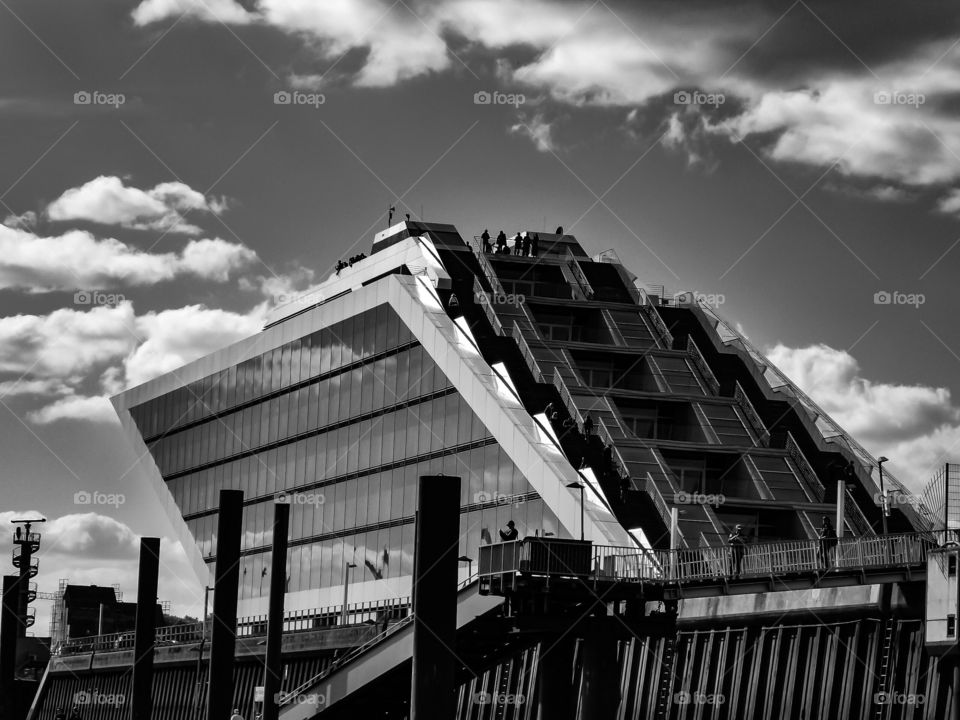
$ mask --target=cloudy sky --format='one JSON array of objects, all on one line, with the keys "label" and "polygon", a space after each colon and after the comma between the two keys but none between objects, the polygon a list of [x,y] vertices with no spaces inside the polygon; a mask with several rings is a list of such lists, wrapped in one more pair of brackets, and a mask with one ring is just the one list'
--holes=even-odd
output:
[{"label": "cloudy sky", "polygon": [[[592,252],[613,248],[644,282],[703,293],[874,453],[887,455],[899,476],[916,488],[946,459],[960,459],[959,328],[956,319],[960,226],[960,18],[949,3],[924,1],[570,2],[531,0],[142,0],[91,1],[0,0],[0,207],[0,520],[29,509],[51,518],[39,586],[53,590],[59,576],[82,582],[121,582],[133,597],[136,536],[170,534],[145,489],[127,482],[133,460],[104,397],[256,331],[276,296],[325,278],[337,259],[367,250],[391,203],[418,218],[455,223],[464,235],[565,226]],[[163,588],[178,609],[198,608],[177,546],[166,544]],[[82,490],[124,494],[122,505],[77,506],[73,494]]]}]

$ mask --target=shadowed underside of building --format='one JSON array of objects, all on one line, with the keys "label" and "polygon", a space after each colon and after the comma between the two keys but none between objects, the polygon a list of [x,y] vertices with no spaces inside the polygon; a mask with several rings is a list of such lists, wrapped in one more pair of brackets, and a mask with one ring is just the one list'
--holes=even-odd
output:
[{"label": "shadowed underside of building", "polygon": [[[455,652],[459,675],[459,718],[571,718],[942,718],[951,699],[946,664],[924,651],[924,583],[862,579],[843,589],[821,587],[822,572],[802,591],[734,595],[720,582],[713,598],[684,599],[683,584],[662,613],[640,581],[625,614],[594,594],[567,600],[571,615],[523,610],[520,597],[480,598],[475,562],[513,521],[520,538],[589,543],[639,557],[649,552],[701,553],[728,571],[727,536],[741,525],[747,568],[764,546],[803,547],[816,557],[818,530],[828,518],[845,538],[875,538],[882,528],[877,462],[728,323],[689,293],[668,298],[662,289],[642,288],[611,251],[591,258],[572,236],[542,233],[508,254],[465,242],[451,225],[404,222],[378,234],[371,254],[275,312],[264,331],[114,398],[123,428],[141,460],[132,477],[152,488],[187,550],[201,586],[214,577],[219,489],[244,491],[239,615],[265,614],[272,541],[270,511],[279,493],[292,502],[285,604],[292,612],[349,604],[337,627],[286,636],[283,718],[406,717],[410,685],[407,628],[401,615],[382,635],[353,611],[354,604],[402,600],[410,596],[418,476],[460,476],[460,598],[464,611]],[[33,718],[47,720],[77,692],[121,695],[129,678],[129,657],[102,647],[91,656],[81,649],[53,660]],[[199,718],[204,667],[187,643],[157,650],[154,718]],[[900,500],[886,519],[891,534],[942,530],[944,522],[887,475]],[[237,659],[235,704],[252,719],[262,651],[254,641]],[[120,718],[122,708],[90,703],[85,718]],[[578,705],[599,686],[606,701],[602,712]]]}]

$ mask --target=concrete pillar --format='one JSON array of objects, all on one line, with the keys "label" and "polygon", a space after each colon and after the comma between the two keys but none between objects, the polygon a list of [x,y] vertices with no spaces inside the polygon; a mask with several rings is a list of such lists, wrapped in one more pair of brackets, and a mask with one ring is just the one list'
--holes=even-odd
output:
[{"label": "concrete pillar", "polygon": [[233,665],[235,652],[242,518],[243,492],[238,490],[221,490],[219,498],[216,562],[209,670],[208,708],[206,720],[230,720],[234,698]]},{"label": "concrete pillar", "polygon": [[566,635],[558,640],[542,642],[537,670],[535,703],[537,703],[536,720],[574,720],[576,707],[573,695],[573,671],[575,644],[575,639]]},{"label": "concrete pillar", "polygon": [[152,685],[154,652],[156,636],[156,616],[160,539],[146,537],[141,539],[139,561],[138,593],[137,598],[132,676],[131,720],[150,720],[152,715]]},{"label": "concrete pillar", "polygon": [[843,538],[845,531],[844,514],[845,516],[844,508],[846,496],[846,482],[842,479],[837,482],[836,522],[835,527],[838,538]]},{"label": "concrete pillar", "polygon": [[282,677],[282,661],[281,654],[285,589],[290,505],[286,503],[276,503],[274,507],[273,542],[271,561],[271,571],[266,652],[263,683],[264,697],[262,720],[278,720],[280,710],[275,698],[281,689]]},{"label": "concrete pillar", "polygon": [[413,584],[413,607],[414,617],[410,720],[434,720],[456,717],[455,670],[459,663],[453,652],[456,636],[459,529],[460,477],[422,476],[419,481],[418,507],[416,517]]}]

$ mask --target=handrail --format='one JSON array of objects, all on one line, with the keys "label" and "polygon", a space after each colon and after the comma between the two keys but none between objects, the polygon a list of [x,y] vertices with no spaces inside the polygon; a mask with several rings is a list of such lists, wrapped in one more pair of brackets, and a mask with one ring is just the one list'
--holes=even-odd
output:
[{"label": "handrail", "polygon": [[817,476],[792,434],[788,430],[787,435],[786,450],[799,469],[801,482],[803,483],[809,495],[814,502],[823,502],[825,495],[825,490],[824,486]]},{"label": "handrail", "polygon": [[[342,606],[332,605],[317,609],[301,610],[289,610],[284,613],[284,632],[300,632],[338,627],[343,614]],[[68,639],[61,647],[60,654],[96,650],[117,650],[133,647],[134,631],[124,631],[102,635]],[[368,621],[370,615],[384,613],[398,613],[411,608],[410,596],[348,604],[346,616],[357,619],[347,626],[358,626]],[[212,621],[208,619],[206,633],[203,622],[189,623],[159,627],[155,630],[155,642],[159,645],[166,645],[199,642],[202,637],[209,637],[209,627]],[[237,619],[237,637],[254,637],[266,634],[267,615],[243,616]],[[330,625],[316,624],[316,620],[330,620]]]},{"label": "handrail", "polygon": [[751,427],[757,436],[761,446],[768,447],[770,442],[770,434],[746,393],[738,381],[735,384],[734,400],[744,413]]},{"label": "handrail", "polygon": [[[593,577],[599,580],[637,581],[670,584],[697,581],[793,575],[800,573],[824,573],[832,571],[855,571],[920,565],[925,562],[928,550],[938,547],[928,533],[905,533],[899,534],[836,539],[824,541],[820,539],[748,544],[733,547],[725,545],[671,550],[654,550],[609,546],[593,546]],[[480,578],[511,572],[524,572],[522,568],[506,567],[500,570],[487,564],[487,570],[479,572]],[[496,551],[497,545],[480,547],[481,556]]]},{"label": "handrail", "polygon": [[720,385],[715,376],[692,337],[688,335],[687,340],[687,352],[700,374],[711,390],[713,395],[719,395]]},{"label": "handrail", "polygon": [[639,306],[642,312],[655,328],[660,337],[661,342],[664,344],[665,349],[671,349],[673,346],[673,336],[670,332],[665,323],[656,310],[654,306],[649,300],[647,296],[643,296],[643,301]]},{"label": "handrail", "polygon": [[845,487],[844,517],[846,521],[857,534],[863,536],[872,535],[876,535],[876,533],[857,503],[850,489]]}]

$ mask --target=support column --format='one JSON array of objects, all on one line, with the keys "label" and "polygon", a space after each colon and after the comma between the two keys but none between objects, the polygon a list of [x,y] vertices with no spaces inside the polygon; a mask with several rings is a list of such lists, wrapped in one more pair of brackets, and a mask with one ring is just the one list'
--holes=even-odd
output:
[{"label": "support column", "polygon": [[[141,539],[139,559],[139,567],[132,676],[132,689],[131,716],[132,720],[151,720],[152,712],[152,687],[154,652],[156,636],[156,616],[160,539],[147,537]],[[101,623],[103,607],[101,604]]]},{"label": "support column", "polygon": [[3,576],[2,595],[2,611],[0,611],[0,718],[15,718],[16,702],[15,670],[17,643],[19,635],[20,617],[18,613],[20,604],[20,580],[18,576]]},{"label": "support column", "polygon": [[844,480],[840,478],[837,482],[836,526],[836,533],[838,538],[843,538],[845,531],[845,525],[844,518],[845,514],[846,484]]},{"label": "support column", "polygon": [[613,720],[616,714],[619,697],[619,675],[617,661],[617,644],[615,638],[598,624],[587,625],[592,630],[580,639],[581,667],[579,710],[579,720]]},{"label": "support column", "polygon": [[456,635],[459,530],[460,478],[441,476],[420,477],[414,554],[413,593],[414,622],[410,720],[433,720],[456,717],[455,670],[459,662],[453,653]]},{"label": "support column", "polygon": [[266,653],[263,684],[264,690],[264,698],[262,720],[278,720],[279,710],[276,697],[281,690],[282,678],[282,660],[281,655],[284,603],[290,505],[277,502],[274,507],[273,542],[272,552]]},{"label": "support column", "polygon": [[572,692],[573,684],[573,672],[575,649],[575,638],[566,635],[558,640],[542,642],[538,663],[536,683],[536,697],[537,707],[536,720],[574,720],[576,705]]},{"label": "support column", "polygon": [[216,562],[209,670],[208,706],[206,720],[229,720],[232,713],[234,694],[233,669],[236,640],[236,621],[238,597],[240,550],[241,544],[243,492],[238,490],[220,490],[219,500]]}]

